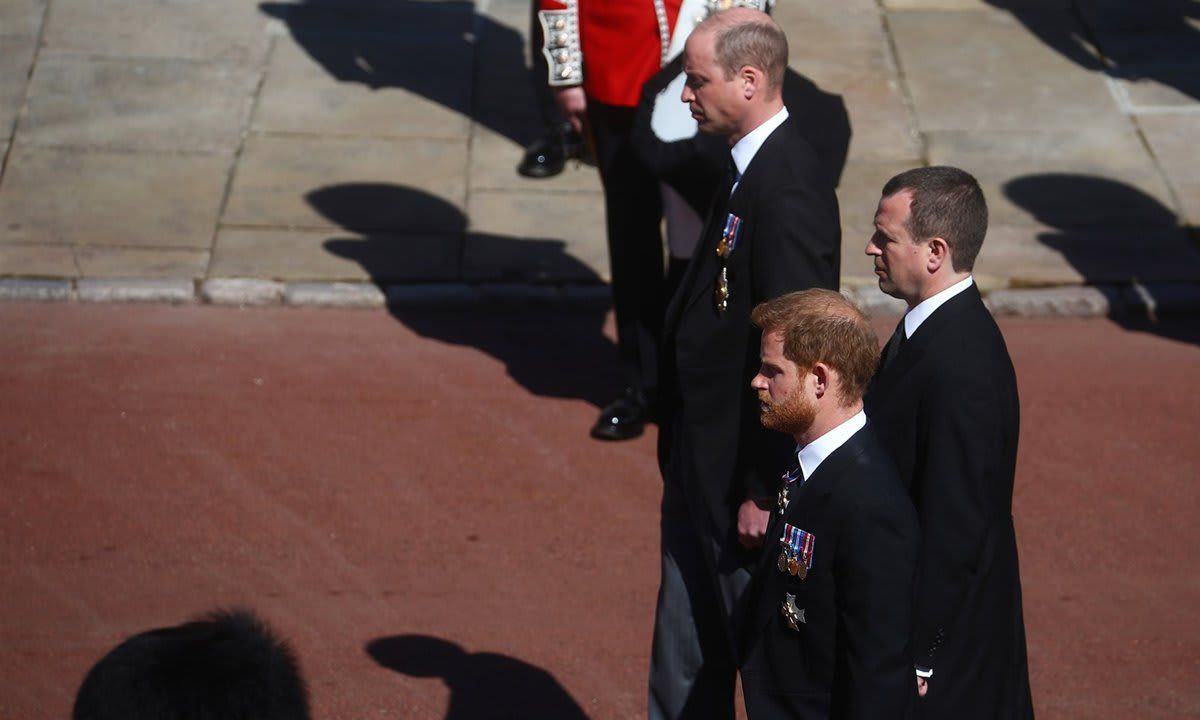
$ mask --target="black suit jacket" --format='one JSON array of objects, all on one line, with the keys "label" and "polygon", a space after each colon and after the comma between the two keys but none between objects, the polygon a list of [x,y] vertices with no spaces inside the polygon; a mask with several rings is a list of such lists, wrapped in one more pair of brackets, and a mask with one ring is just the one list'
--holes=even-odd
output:
[{"label": "black suit jacket", "polygon": [[[915,693],[911,656],[908,649],[912,591],[919,540],[917,517],[891,461],[878,443],[870,422],[830,455],[801,487],[793,487],[785,514],[773,513],[762,562],[755,575],[751,630],[742,678],[749,720],[765,718],[859,718],[877,720],[905,717]],[[779,570],[777,564],[785,522],[814,535],[812,566],[804,580]],[[804,610],[805,621],[792,631],[780,610],[789,592],[795,596],[795,604]]]},{"label": "black suit jacket", "polygon": [[[667,309],[660,376],[660,406],[664,420],[659,439],[659,460],[665,469],[674,443],[682,443],[688,469],[674,468],[697,508],[706,508],[718,534],[728,536],[737,506],[750,492],[760,496],[773,495],[779,475],[787,469],[791,442],[781,434],[766,431],[759,422],[757,395],[749,386],[759,364],[759,334],[748,319],[755,304],[790,291],[817,287],[837,289],[839,276],[840,228],[835,192],[817,157],[789,118],[765,140],[730,197],[728,183],[719,189],[699,243],[687,271]],[[741,236],[727,263],[730,294],[727,312],[718,312],[713,299],[720,267],[715,251],[729,212],[744,220]]]},{"label": "black suit jacket", "polygon": [[946,302],[921,324],[888,367],[879,369],[868,390],[866,410],[911,492],[923,529],[912,641],[916,664],[934,669],[928,696],[917,703],[918,717],[1032,718],[1028,679],[1017,555],[1011,511],[1019,426],[1019,407],[1015,373],[1003,338],[975,285]]}]

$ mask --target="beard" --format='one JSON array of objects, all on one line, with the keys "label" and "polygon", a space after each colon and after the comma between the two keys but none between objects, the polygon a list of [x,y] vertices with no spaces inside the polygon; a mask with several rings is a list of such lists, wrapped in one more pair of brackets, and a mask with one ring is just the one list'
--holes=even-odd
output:
[{"label": "beard", "polygon": [[816,402],[808,399],[801,392],[795,391],[781,402],[771,403],[768,397],[764,398],[760,393],[760,421],[764,427],[794,436],[802,433],[810,427],[816,418],[818,408]]}]

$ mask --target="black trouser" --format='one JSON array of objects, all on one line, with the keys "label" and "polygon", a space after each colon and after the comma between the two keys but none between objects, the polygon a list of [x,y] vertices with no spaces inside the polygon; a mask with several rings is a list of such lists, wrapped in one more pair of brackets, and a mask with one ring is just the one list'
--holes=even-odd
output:
[{"label": "black trouser", "polygon": [[588,97],[588,117],[595,146],[596,159],[605,195],[606,225],[610,264],[612,296],[617,328],[619,377],[625,386],[644,392],[652,399],[657,390],[657,359],[666,302],[663,241],[661,233],[662,205],[659,181],[641,160],[630,139],[635,109],[602,104]]}]

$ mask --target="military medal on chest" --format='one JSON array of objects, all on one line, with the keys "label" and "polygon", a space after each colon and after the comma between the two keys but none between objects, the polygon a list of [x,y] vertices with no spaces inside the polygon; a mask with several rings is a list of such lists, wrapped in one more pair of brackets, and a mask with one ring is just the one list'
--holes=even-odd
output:
[{"label": "military medal on chest", "polygon": [[716,254],[721,265],[714,292],[714,303],[718,312],[723,313],[728,310],[728,303],[730,295],[727,261],[737,246],[743,226],[743,220],[732,213],[728,213],[721,237],[716,248]]},{"label": "military medal on chest", "polygon": [[790,501],[789,494],[797,479],[801,478],[802,468],[798,467],[793,470],[785,473],[781,476],[782,484],[777,496],[777,511],[781,516],[785,512]]},{"label": "military medal on chest", "polygon": [[777,566],[780,572],[785,572],[804,581],[812,567],[815,537],[810,533],[785,522],[783,535],[780,539],[781,551],[777,561]]},{"label": "military medal on chest", "polygon": [[793,593],[788,593],[785,600],[781,604],[781,612],[790,629],[794,631],[799,631],[799,624],[806,624],[805,614],[805,610],[796,606],[796,597]]}]

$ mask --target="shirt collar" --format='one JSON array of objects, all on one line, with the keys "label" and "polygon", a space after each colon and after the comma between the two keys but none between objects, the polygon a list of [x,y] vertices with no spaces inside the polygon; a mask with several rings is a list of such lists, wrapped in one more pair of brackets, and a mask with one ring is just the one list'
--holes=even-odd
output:
[{"label": "shirt collar", "polygon": [[805,481],[810,478],[820,464],[831,454],[845,443],[851,437],[865,426],[867,418],[864,411],[861,410],[853,416],[802,448],[798,448],[797,455]]},{"label": "shirt collar", "polygon": [[948,287],[923,301],[906,313],[904,317],[905,333],[906,339],[912,337],[920,325],[945,303],[957,295],[965,291],[973,285],[973,276],[968,275],[966,278]]},{"label": "shirt collar", "polygon": [[782,124],[789,116],[787,108],[783,107],[780,111],[764,122],[739,140],[731,149],[731,154],[739,176],[744,174],[749,165],[761,146],[770,134]]}]

